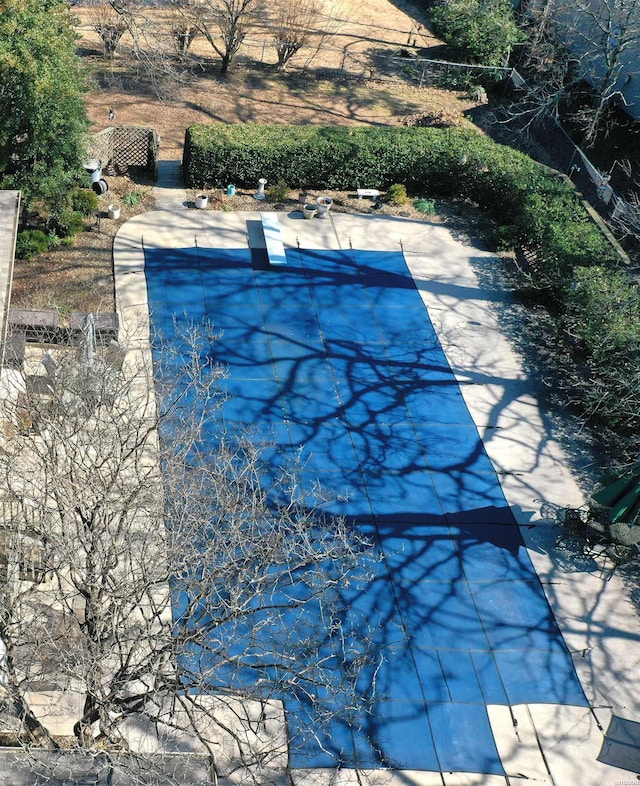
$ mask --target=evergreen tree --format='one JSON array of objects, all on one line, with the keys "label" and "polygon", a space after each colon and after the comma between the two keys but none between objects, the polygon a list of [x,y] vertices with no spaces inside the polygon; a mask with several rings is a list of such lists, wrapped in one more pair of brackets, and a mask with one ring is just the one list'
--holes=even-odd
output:
[{"label": "evergreen tree", "polygon": [[82,170],[87,122],[83,96],[86,84],[80,61],[76,53],[76,37],[68,4],[57,0],[4,0],[1,4],[0,29],[0,187],[21,189],[26,204],[41,199],[51,202],[67,191],[71,182]]}]

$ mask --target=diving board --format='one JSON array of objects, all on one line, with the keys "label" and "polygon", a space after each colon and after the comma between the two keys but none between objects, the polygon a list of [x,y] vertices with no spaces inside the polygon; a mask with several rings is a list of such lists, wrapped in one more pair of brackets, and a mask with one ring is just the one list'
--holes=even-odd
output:
[{"label": "diving board", "polygon": [[261,217],[269,265],[286,265],[286,259],[284,247],[282,240],[278,216],[276,212],[262,212]]}]

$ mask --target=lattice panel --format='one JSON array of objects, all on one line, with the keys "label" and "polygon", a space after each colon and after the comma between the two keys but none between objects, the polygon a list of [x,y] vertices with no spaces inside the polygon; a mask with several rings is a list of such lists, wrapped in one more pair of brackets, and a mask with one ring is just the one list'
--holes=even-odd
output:
[{"label": "lattice panel", "polygon": [[157,133],[151,128],[127,126],[112,126],[92,136],[90,144],[90,157],[98,159],[102,162],[103,170],[108,168],[120,174],[125,172],[131,167],[141,167],[154,172],[157,163],[159,146]]}]

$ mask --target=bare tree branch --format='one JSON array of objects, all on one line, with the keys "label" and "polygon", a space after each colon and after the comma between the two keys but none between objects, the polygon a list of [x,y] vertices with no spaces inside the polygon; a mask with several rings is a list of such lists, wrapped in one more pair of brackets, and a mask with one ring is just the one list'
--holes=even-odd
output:
[{"label": "bare tree branch", "polygon": [[524,49],[524,64],[528,84],[525,99],[512,114],[534,119],[543,114],[558,116],[561,108],[565,110],[589,86],[592,93],[589,101],[569,110],[575,123],[582,129],[584,145],[592,145],[598,135],[607,134],[609,111],[617,104],[625,102],[624,88],[639,70],[632,55],[640,43],[640,4],[638,0],[579,0],[569,3],[564,0],[529,0],[522,12],[530,28],[530,37]]},{"label": "bare tree branch", "polygon": [[[363,702],[355,687],[361,670],[371,657],[365,626],[343,602],[342,589],[348,582],[365,581],[368,546],[345,521],[327,518],[305,504],[312,489],[300,488],[298,467],[289,467],[266,486],[259,435],[226,433],[216,413],[224,371],[212,361],[215,333],[186,325],[173,345],[163,347],[153,370],[141,352],[131,347],[122,372],[110,365],[99,351],[56,349],[56,367],[23,400],[29,418],[16,419],[14,409],[4,409],[0,467],[6,515],[2,526],[5,573],[0,604],[0,680],[22,725],[21,741],[28,747],[55,746],[60,734],[74,736],[76,747],[90,757],[113,755],[110,766],[123,767],[140,783],[174,745],[206,755],[217,773],[286,764],[288,752],[301,740],[286,737],[283,703],[290,699],[307,701],[318,709],[303,736],[322,737],[321,726]],[[65,732],[54,719],[61,695],[67,703]],[[37,554],[38,570],[25,570],[28,555]],[[155,390],[147,383],[154,372]]]},{"label": "bare tree branch", "polygon": [[207,40],[221,60],[221,74],[226,74],[230,66],[252,25],[261,18],[264,10],[263,0],[194,0],[190,3],[181,3],[175,0],[173,5],[179,5],[186,23],[196,28]]}]

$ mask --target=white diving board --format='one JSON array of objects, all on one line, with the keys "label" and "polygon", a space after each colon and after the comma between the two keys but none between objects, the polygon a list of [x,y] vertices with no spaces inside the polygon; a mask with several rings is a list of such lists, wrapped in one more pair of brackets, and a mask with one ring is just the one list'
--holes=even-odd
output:
[{"label": "white diving board", "polygon": [[281,232],[277,212],[262,212],[261,217],[263,230],[266,246],[268,261],[270,265],[286,265],[286,259],[284,247],[281,236]]}]

